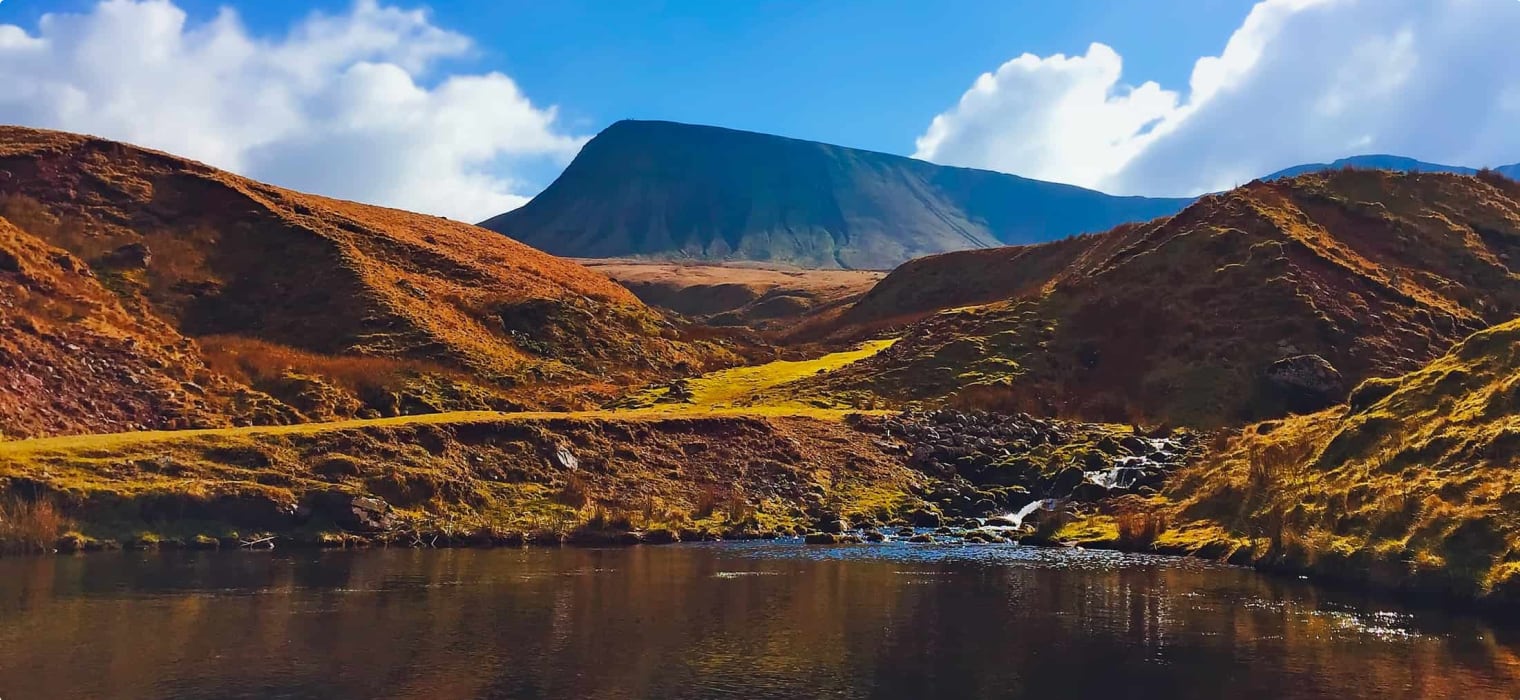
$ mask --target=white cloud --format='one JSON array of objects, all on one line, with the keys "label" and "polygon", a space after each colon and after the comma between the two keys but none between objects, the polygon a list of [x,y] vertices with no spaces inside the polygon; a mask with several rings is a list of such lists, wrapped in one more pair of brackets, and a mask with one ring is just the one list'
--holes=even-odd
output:
[{"label": "white cloud", "polygon": [[560,129],[554,109],[534,106],[509,77],[498,73],[433,77],[438,62],[468,56],[474,49],[468,37],[434,26],[426,14],[359,0],[345,15],[310,14],[282,36],[254,36],[228,8],[209,21],[195,22],[169,0],[104,0],[84,14],[46,14],[34,31],[0,24],[0,75],[6,76],[0,95],[0,121],[89,133],[164,150],[291,188],[475,221],[526,202],[524,187],[512,177],[513,168],[533,159],[567,160],[585,140]]},{"label": "white cloud", "polygon": [[1497,0],[1263,0],[1255,6],[1219,55],[1198,58],[1186,90],[1165,88],[1151,81],[1132,88],[1122,81],[1122,58],[1110,47],[1094,43],[1083,56],[1021,56],[978,78],[956,106],[937,116],[917,142],[916,157],[949,164],[988,168],[1129,194],[1176,195],[1223,189],[1286,166],[1364,153],[1390,153],[1450,164],[1497,165],[1520,161],[1520,55],[1513,38],[1520,35],[1520,2]]}]

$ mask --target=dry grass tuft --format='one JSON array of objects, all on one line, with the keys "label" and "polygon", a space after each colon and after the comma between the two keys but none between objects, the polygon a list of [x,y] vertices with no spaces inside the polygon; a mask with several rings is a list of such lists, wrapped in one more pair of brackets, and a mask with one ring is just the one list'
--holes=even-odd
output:
[{"label": "dry grass tuft", "polygon": [[52,502],[45,500],[30,501],[13,496],[0,502],[0,551],[24,553],[49,551],[63,534],[72,528],[72,522],[62,514]]}]

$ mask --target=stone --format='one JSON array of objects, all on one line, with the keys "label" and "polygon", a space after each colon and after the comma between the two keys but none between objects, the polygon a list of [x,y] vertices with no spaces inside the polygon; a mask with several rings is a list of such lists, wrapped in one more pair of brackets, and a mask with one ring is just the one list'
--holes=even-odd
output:
[{"label": "stone", "polygon": [[315,494],[312,499],[311,507],[314,514],[328,517],[338,527],[352,532],[371,533],[387,531],[395,527],[397,520],[390,506],[385,500],[373,497],[360,496],[334,491]]},{"label": "stone", "polygon": [[[1070,496],[1072,500],[1083,502],[1091,502],[1100,500],[1109,496],[1112,490],[1098,484],[1090,482],[1084,482],[1073,489]],[[1120,493],[1118,490],[1113,493]]]},{"label": "stone", "polygon": [[146,244],[139,242],[124,245],[105,255],[100,262],[105,267],[124,270],[134,270],[147,268],[152,258],[151,252]]},{"label": "stone", "polygon": [[929,534],[918,534],[909,538],[908,541],[914,543],[931,543],[935,542],[935,538]]},{"label": "stone", "polygon": [[641,538],[642,542],[652,544],[666,544],[676,542],[680,539],[678,533],[668,528],[660,527],[656,527],[644,531]]},{"label": "stone", "polygon": [[568,446],[562,445],[557,445],[551,456],[551,460],[557,468],[574,471],[579,469],[578,460]]},{"label": "stone", "polygon": [[908,521],[913,525],[919,527],[939,527],[942,521],[942,517],[940,513],[934,510],[924,509],[916,509],[907,513]]},{"label": "stone", "polygon": [[813,532],[805,535],[804,540],[806,544],[814,545],[823,544],[836,544],[840,543],[840,538],[837,534],[822,532]]},{"label": "stone", "polygon": [[1347,391],[1344,379],[1340,372],[1324,358],[1318,355],[1308,354],[1283,358],[1271,364],[1266,371],[1266,380],[1279,394],[1291,410],[1298,412],[1313,412],[1333,405],[1344,399]]},{"label": "stone", "polygon": [[1129,435],[1120,440],[1118,443],[1132,454],[1142,456],[1152,454],[1155,450],[1154,445],[1148,440],[1136,435]]},{"label": "stone", "polygon": [[1049,490],[1050,497],[1061,498],[1068,496],[1077,486],[1085,481],[1085,473],[1080,467],[1067,467],[1056,476]]},{"label": "stone", "polygon": [[818,525],[818,529],[824,533],[833,534],[839,534],[849,529],[848,523],[841,519],[835,518],[822,520]]}]

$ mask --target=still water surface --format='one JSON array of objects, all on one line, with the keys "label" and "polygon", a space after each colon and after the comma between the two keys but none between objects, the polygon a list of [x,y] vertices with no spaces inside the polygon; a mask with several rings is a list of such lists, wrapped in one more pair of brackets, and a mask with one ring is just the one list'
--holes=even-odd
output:
[{"label": "still water surface", "polygon": [[1239,698],[1520,698],[1520,632],[1473,618],[1415,611],[1192,560],[1004,546],[885,545],[810,547],[785,541],[600,549],[114,554],[0,560],[0,698],[599,698]]}]

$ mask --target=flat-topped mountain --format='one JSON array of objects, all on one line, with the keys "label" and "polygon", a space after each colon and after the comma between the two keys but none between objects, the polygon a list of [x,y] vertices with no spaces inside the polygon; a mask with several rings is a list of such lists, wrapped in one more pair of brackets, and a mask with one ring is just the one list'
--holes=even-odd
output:
[{"label": "flat-topped mountain", "polygon": [[522,208],[491,218],[481,225],[553,254],[574,257],[637,257],[657,259],[748,260],[828,268],[886,269],[918,256],[948,251],[1047,241],[1176,213],[1191,199],[1117,197],[1086,189],[983,170],[939,166],[911,158],[751,132],[657,121],[620,121],[593,138],[554,183]]}]

